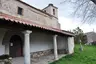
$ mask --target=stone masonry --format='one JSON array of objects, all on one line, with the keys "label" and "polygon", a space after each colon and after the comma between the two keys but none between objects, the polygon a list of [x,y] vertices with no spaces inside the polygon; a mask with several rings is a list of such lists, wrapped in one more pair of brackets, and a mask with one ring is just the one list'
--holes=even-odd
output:
[{"label": "stone masonry", "polygon": [[53,53],[51,49],[50,50],[40,51],[31,53],[31,57],[33,58],[37,58],[43,56],[49,55]]},{"label": "stone masonry", "polygon": [[[55,54],[54,53],[53,49],[49,49],[49,50],[40,51],[31,53],[31,58],[38,58],[42,56],[46,56],[51,54]],[[67,54],[69,52],[67,50],[63,49],[58,49],[58,54]]]},{"label": "stone masonry", "polygon": [[[43,25],[45,25],[51,27],[60,29],[60,25],[58,21],[58,18],[55,17],[47,13],[42,10],[38,9],[34,7],[24,3],[19,0],[0,0],[0,12],[1,12],[11,15],[25,19],[30,20],[33,22]],[[17,10],[18,12],[18,7],[22,8],[23,10],[23,15],[18,15],[17,12],[18,14]],[[58,12],[57,11],[57,13],[58,13]]]}]

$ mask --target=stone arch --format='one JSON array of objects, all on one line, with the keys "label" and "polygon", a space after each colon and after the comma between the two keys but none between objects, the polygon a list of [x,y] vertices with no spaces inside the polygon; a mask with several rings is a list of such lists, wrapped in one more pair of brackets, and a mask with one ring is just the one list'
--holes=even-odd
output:
[{"label": "stone arch", "polygon": [[4,36],[2,42],[3,45],[9,44],[10,42],[10,40],[11,36],[16,35],[20,36],[23,42],[23,34],[21,32],[11,31],[7,31]]},{"label": "stone arch", "polygon": [[5,54],[9,54],[9,48],[10,40],[12,36],[16,35],[20,36],[20,37],[23,43],[23,34],[21,32],[13,31],[8,30],[5,34],[3,38],[2,43],[5,47]]},{"label": "stone arch", "polygon": [[11,36],[10,40],[9,49],[9,53],[11,57],[19,57],[23,55],[23,42],[20,36],[18,35],[14,35],[12,36]]}]

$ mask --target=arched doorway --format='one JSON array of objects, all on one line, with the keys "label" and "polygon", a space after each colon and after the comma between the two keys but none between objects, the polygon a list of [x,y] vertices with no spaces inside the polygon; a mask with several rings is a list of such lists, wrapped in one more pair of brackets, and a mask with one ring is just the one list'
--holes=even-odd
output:
[{"label": "arched doorway", "polygon": [[21,37],[17,35],[15,35],[11,37],[9,47],[9,53],[11,57],[19,57],[23,55],[23,43]]}]

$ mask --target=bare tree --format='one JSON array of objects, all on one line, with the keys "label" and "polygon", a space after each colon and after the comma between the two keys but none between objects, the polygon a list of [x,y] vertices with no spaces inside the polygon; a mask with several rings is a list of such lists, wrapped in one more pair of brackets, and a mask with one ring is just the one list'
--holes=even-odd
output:
[{"label": "bare tree", "polygon": [[65,0],[59,4],[69,3],[67,2],[74,4],[75,4],[75,8],[74,15],[78,17],[81,17],[82,19],[82,23],[86,23],[85,22],[89,23],[93,23],[96,19],[96,0]]}]

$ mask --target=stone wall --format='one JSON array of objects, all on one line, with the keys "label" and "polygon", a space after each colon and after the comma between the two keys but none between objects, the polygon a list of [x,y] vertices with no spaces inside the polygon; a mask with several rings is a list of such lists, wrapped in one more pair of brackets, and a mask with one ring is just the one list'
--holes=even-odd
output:
[{"label": "stone wall", "polygon": [[31,53],[31,57],[33,58],[37,58],[43,56],[49,55],[53,53],[53,50],[49,49],[51,50],[40,51]]},{"label": "stone wall", "polygon": [[[48,50],[40,51],[36,52],[32,52],[31,55],[32,58],[38,58],[42,56],[46,56],[52,54],[54,54],[54,50],[52,49]],[[58,49],[58,54],[67,54],[69,52],[65,49]]]},{"label": "stone wall", "polygon": [[[58,22],[58,19],[50,15],[44,13],[40,11],[39,11],[33,7],[33,8],[23,3],[16,0],[0,0],[2,4],[0,11],[1,12],[9,14],[15,16],[29,20],[31,20],[33,22],[43,25],[49,26],[54,28],[58,28],[59,30],[60,26]],[[17,12],[18,14],[17,10],[18,12],[18,7],[24,8],[23,9],[23,15],[18,15]]]}]

